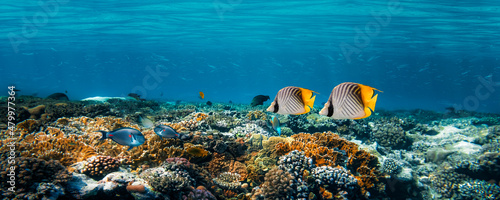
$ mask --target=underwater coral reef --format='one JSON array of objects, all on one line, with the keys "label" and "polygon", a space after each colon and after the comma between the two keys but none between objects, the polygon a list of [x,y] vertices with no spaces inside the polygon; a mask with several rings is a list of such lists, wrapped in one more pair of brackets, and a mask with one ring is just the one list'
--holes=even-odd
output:
[{"label": "underwater coral reef", "polygon": [[[0,163],[2,181],[0,191],[3,199],[173,199],[191,200],[206,199],[239,199],[243,200],[274,199],[426,199],[500,199],[500,115],[461,111],[456,113],[441,113],[420,110],[406,111],[379,111],[368,118],[357,120],[337,120],[316,114],[319,108],[313,108],[313,112],[302,115],[278,115],[264,111],[267,106],[217,103],[162,102],[143,100],[126,100],[112,99],[106,102],[81,101],[77,102],[19,96],[13,134],[7,128],[7,120],[0,119],[1,128],[0,153],[5,157],[15,157],[13,164],[5,160]],[[131,149],[112,140],[100,140],[102,135],[99,131],[112,131],[124,127],[136,129],[146,138],[144,143]],[[155,133],[154,126],[165,125],[171,127],[179,135],[166,138]],[[278,118],[282,126],[281,136],[268,127],[266,121],[274,116]]]}]

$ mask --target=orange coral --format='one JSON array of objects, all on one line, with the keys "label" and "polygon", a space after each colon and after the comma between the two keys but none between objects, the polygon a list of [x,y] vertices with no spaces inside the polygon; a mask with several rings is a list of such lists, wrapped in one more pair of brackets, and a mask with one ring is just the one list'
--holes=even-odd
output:
[{"label": "orange coral", "polygon": [[33,119],[27,119],[17,124],[16,127],[17,131],[18,131],[22,132],[19,134],[22,136],[26,134],[32,133],[33,132],[38,130],[41,124],[42,123],[38,121]]},{"label": "orange coral", "polygon": [[250,120],[258,120],[258,119],[262,120],[266,120],[267,116],[263,111],[259,110],[254,110],[256,111],[249,111],[247,115],[245,116]]},{"label": "orange coral", "polygon": [[231,160],[229,163],[229,172],[236,173],[240,175],[240,180],[238,181],[242,181],[245,180],[248,175],[247,174],[247,168],[245,164],[237,161]]},{"label": "orange coral", "polygon": [[[284,143],[282,142],[275,145],[274,153],[277,157],[284,155],[293,150],[304,151],[305,155],[312,158],[317,166],[325,165],[332,166],[336,166],[340,164],[341,158],[345,156],[348,158],[346,168],[356,175],[355,177],[359,180],[358,183],[361,187],[364,194],[373,188],[379,188],[376,184],[383,184],[378,181],[379,173],[376,169],[378,164],[378,161],[376,157],[363,150],[360,150],[356,144],[340,137],[338,135],[331,132],[324,133],[318,133],[310,134],[302,133],[290,136],[295,140],[293,141]],[[345,151],[346,155],[343,155],[341,151]]]},{"label": "orange coral", "polygon": [[28,109],[27,107],[22,107],[27,110],[29,111],[27,112],[29,112],[31,116],[29,117],[32,119],[39,119],[41,115],[45,113],[45,110],[46,106],[44,105],[38,105],[38,106],[31,108]]},{"label": "orange coral", "polygon": [[203,147],[199,146],[193,146],[185,149],[185,154],[182,156],[186,156],[190,159],[188,160],[193,162],[205,160],[207,158],[211,155],[209,151],[205,150]]},{"label": "orange coral", "polygon": [[216,176],[216,174],[219,174],[224,171],[228,171],[228,167],[226,162],[225,161],[226,158],[225,158],[224,154],[216,153],[215,152],[213,157],[208,164],[208,165],[207,169],[213,177],[214,179]]},{"label": "orange coral", "polygon": [[322,187],[320,187],[320,192],[322,200],[323,199],[333,199],[333,194],[327,190]]},{"label": "orange coral", "polygon": [[[73,137],[68,137],[59,129],[51,127],[48,127],[45,131],[27,135],[24,137],[18,137],[16,143],[16,150],[24,157],[35,157],[47,160],[59,160],[63,165],[68,166],[76,162],[82,161],[97,154],[94,148]],[[0,152],[3,152],[7,150],[2,140],[2,147],[0,148]]]},{"label": "orange coral", "polygon": [[29,129],[37,129],[37,120],[27,120],[18,124],[14,135],[22,135],[14,139],[4,140],[0,142],[0,153],[9,151],[5,144],[8,142],[15,142],[17,147],[22,156],[29,157],[37,157],[48,160],[52,159],[56,160],[60,160],[62,164],[67,166],[86,159],[94,155],[119,156],[128,157],[132,161],[131,165],[135,167],[145,164],[150,164],[154,167],[167,158],[180,156],[184,154],[184,150],[178,147],[182,145],[182,141],[178,139],[161,139],[151,130],[147,130],[142,132],[146,138],[146,142],[142,145],[127,151],[128,146],[119,145],[111,140],[99,140],[103,135],[95,131],[102,130],[112,130],[118,127],[132,127],[141,130],[137,125],[133,125],[120,118],[110,117],[98,117],[94,118],[82,117],[76,118],[62,118],[54,124],[58,127],[64,127],[64,130],[74,130],[82,134],[70,134],[64,133],[60,128],[50,127],[41,132],[30,134]]},{"label": "orange coral", "polygon": [[203,113],[196,113],[195,116],[196,121],[201,121],[207,118],[209,116],[207,114]]},{"label": "orange coral", "polygon": [[239,194],[235,192],[230,190],[223,190],[224,192],[224,196],[227,198],[232,198],[237,196]]}]

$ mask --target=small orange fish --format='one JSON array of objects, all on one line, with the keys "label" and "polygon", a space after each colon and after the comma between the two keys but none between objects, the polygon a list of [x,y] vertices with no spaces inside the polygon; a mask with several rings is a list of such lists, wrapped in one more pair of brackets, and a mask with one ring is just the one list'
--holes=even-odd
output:
[{"label": "small orange fish", "polygon": [[199,94],[201,99],[204,99],[204,93],[200,91]]}]

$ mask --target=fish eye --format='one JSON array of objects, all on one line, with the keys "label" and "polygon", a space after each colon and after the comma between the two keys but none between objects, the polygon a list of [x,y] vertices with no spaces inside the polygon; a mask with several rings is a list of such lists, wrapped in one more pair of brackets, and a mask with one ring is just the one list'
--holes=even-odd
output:
[{"label": "fish eye", "polygon": [[129,137],[132,137],[132,135],[129,135]]}]

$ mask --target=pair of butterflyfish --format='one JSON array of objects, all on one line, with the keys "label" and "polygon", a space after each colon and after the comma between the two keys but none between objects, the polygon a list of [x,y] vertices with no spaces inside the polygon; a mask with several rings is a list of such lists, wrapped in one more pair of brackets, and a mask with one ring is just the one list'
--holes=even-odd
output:
[{"label": "pair of butterflyfish", "polygon": [[[361,84],[349,82],[345,82],[340,84],[333,88],[328,100],[319,114],[334,118],[335,119],[360,119],[369,117],[374,110],[378,94],[374,95],[374,90],[381,91],[375,88]],[[298,115],[308,113],[312,108],[316,97],[312,94],[317,92],[311,90],[298,87],[289,86],[279,90],[274,100],[268,108],[267,111],[268,111],[280,114],[289,114]]]}]

